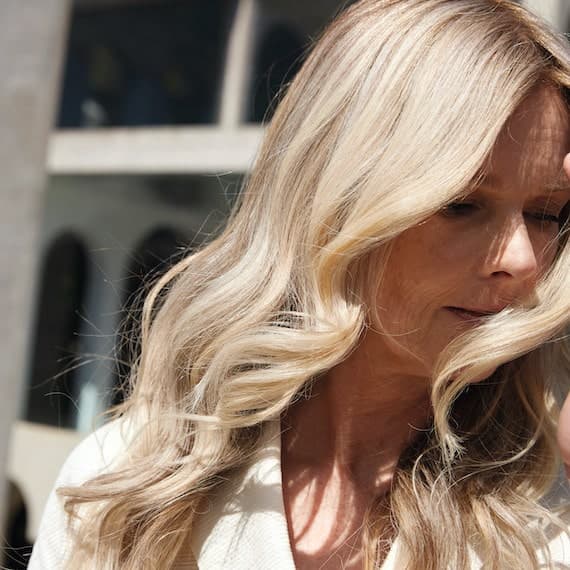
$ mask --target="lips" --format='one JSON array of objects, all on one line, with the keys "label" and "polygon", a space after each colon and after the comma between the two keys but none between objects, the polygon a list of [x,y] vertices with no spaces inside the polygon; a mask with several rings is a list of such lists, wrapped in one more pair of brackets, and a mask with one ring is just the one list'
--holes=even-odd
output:
[{"label": "lips", "polygon": [[460,318],[469,321],[480,320],[481,318],[495,314],[503,309],[468,309],[460,307],[446,307],[449,311],[453,313]]}]

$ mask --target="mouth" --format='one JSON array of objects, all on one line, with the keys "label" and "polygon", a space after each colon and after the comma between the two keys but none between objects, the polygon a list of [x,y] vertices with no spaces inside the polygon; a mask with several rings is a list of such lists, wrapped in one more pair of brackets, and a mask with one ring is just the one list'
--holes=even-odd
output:
[{"label": "mouth", "polygon": [[446,309],[464,321],[479,321],[483,318],[495,314],[499,311],[488,311],[467,309],[458,307],[446,307]]}]

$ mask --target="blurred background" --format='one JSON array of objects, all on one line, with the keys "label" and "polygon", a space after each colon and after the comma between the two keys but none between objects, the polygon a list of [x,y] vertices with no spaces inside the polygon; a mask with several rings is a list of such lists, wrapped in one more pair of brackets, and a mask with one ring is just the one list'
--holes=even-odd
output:
[{"label": "blurred background", "polygon": [[[120,386],[136,348],[125,342],[136,333],[136,319],[149,284],[183,254],[215,236],[224,223],[244,175],[250,167],[277,98],[299,68],[310,44],[335,14],[352,2],[337,0],[28,0],[2,0],[0,7],[0,151],[0,258],[2,390],[0,400],[0,459],[4,467],[6,491],[0,509],[5,538],[2,568],[25,568],[47,496],[64,458],[84,435],[105,421],[101,414],[124,397]],[[570,0],[530,0],[526,3],[563,31],[570,29]]]}]

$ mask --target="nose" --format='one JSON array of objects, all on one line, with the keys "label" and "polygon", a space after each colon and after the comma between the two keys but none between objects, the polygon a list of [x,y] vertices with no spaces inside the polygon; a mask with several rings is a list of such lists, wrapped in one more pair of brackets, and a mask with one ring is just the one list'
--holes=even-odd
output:
[{"label": "nose", "polygon": [[489,251],[485,264],[485,272],[487,277],[511,279],[518,281],[535,281],[539,270],[537,257],[524,220],[520,219],[508,229],[502,232],[493,240],[493,244]]}]

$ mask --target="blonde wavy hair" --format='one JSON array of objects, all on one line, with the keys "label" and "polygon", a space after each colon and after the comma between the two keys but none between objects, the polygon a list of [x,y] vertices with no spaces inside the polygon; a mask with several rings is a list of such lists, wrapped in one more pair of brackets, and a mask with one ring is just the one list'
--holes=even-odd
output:
[{"label": "blonde wavy hair", "polygon": [[[184,258],[156,283],[146,298],[142,319],[142,351],[130,374],[130,396],[114,413],[135,426],[128,455],[111,470],[78,487],[61,489],[77,535],[68,568],[139,570],[171,567],[184,548],[202,499],[230,472],[248,460],[258,441],[263,423],[279,417],[316,377],[342,361],[354,349],[365,327],[378,318],[364,300],[372,298],[383,264],[370,269],[371,254],[388,250],[391,240],[466,193],[488,158],[502,128],[529,91],[540,82],[556,85],[566,98],[570,82],[570,57],[566,41],[524,8],[510,0],[363,0],[348,7],[323,33],[279,104],[235,210],[221,235],[201,250]],[[383,542],[381,518],[387,503],[402,549],[401,569],[422,570],[468,567],[468,543],[476,547],[486,569],[540,568],[535,549],[548,542],[544,525],[530,524],[551,515],[539,502],[553,483],[559,464],[554,432],[558,410],[553,393],[570,377],[570,357],[564,334],[570,318],[570,253],[561,233],[556,261],[539,285],[533,308],[509,308],[451,344],[442,355],[434,373],[432,396],[435,427],[402,455],[389,496],[370,506],[364,545],[368,569],[379,567]],[[494,370],[488,380],[472,384]]]}]

